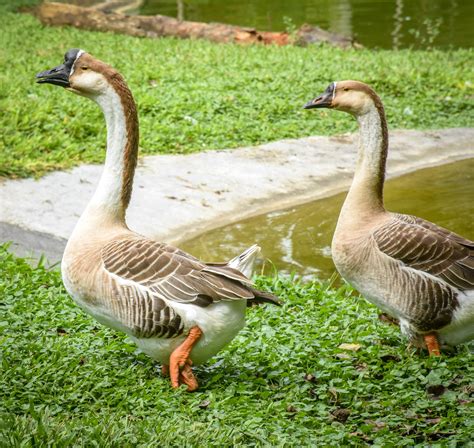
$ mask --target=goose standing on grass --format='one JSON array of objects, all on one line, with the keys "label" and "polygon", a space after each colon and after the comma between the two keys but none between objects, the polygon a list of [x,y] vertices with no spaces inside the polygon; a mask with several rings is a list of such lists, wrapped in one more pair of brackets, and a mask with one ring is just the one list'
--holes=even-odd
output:
[{"label": "goose standing on grass", "polygon": [[37,74],[38,82],[59,85],[72,92],[94,100],[104,112],[107,128],[107,146],[105,166],[96,192],[80,218],[67,244],[61,266],[64,285],[72,297],[84,310],[109,327],[126,332],[146,354],[162,363],[164,373],[169,372],[174,389],[184,382],[190,391],[195,390],[198,385],[190,365],[203,363],[231,341],[244,325],[246,305],[253,302],[267,302],[278,304],[278,299],[271,294],[257,290],[241,271],[249,271],[259,250],[258,246],[253,246],[230,262],[221,264],[206,264],[177,248],[151,240],[129,230],[124,219],[131,195],[138,148],[138,121],[136,107],[131,93],[121,75],[111,67],[79,49],[72,49],[66,53],[63,65]]},{"label": "goose standing on grass", "polygon": [[358,160],[353,181],[340,213],[332,244],[332,256],[339,273],[370,301],[399,320],[402,332],[417,346],[426,347],[431,355],[440,355],[440,345],[455,345],[474,338],[474,243],[432,223],[417,217],[389,212],[384,209],[383,190],[388,143],[388,131],[383,105],[376,93],[366,84],[355,81],[332,82],[324,93],[305,105],[305,109],[320,108],[329,108],[347,112],[356,117],[360,128]]}]

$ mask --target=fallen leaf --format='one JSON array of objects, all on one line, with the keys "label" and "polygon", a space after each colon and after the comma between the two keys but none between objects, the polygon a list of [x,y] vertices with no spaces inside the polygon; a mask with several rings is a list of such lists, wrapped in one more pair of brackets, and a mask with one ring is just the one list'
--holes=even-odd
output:
[{"label": "fallen leaf", "polygon": [[206,409],[210,404],[210,401],[209,400],[206,400],[202,401],[202,402],[198,404],[198,407],[202,409]]},{"label": "fallen leaf", "polygon": [[432,424],[436,424],[441,422],[441,418],[439,417],[436,418],[426,419],[426,423]]},{"label": "fallen leaf", "polygon": [[339,408],[335,410],[331,412],[331,413],[335,420],[340,421],[338,422],[344,423],[346,422],[351,413],[349,409],[343,408]]},{"label": "fallen leaf", "polygon": [[365,434],[361,431],[355,431],[357,432],[352,432],[348,434],[353,437],[357,437],[367,442],[368,442],[371,440],[370,437]]},{"label": "fallen leaf", "polygon": [[437,432],[431,433],[427,435],[429,440],[436,441],[441,439],[450,437],[456,434],[456,432],[452,431],[447,431],[445,432]]},{"label": "fallen leaf", "polygon": [[438,397],[442,395],[446,390],[446,389],[443,385],[439,384],[440,385],[429,385],[426,389],[428,394],[432,395],[434,397]]},{"label": "fallen leaf", "polygon": [[374,420],[367,419],[369,420],[365,420],[365,423],[369,425],[373,426],[373,431],[379,431],[384,428],[386,427],[386,423],[382,421],[378,420],[374,421]]},{"label": "fallen leaf", "polygon": [[337,347],[343,350],[354,351],[358,351],[361,347],[361,345],[360,344],[342,343]]},{"label": "fallen leaf", "polygon": [[313,383],[317,381],[316,377],[313,375],[309,373],[307,373],[306,375],[305,373],[304,379],[309,382]]},{"label": "fallen leaf", "polygon": [[331,398],[330,398],[332,402],[337,403],[338,399],[338,394],[336,389],[332,387],[329,387],[327,390],[331,396]]},{"label": "fallen leaf", "polygon": [[381,355],[380,358],[383,362],[394,361],[394,362],[398,362],[400,361],[400,357],[396,355],[388,354],[384,354],[386,355]]},{"label": "fallen leaf", "polygon": [[470,395],[474,395],[474,384],[472,384],[462,387],[462,391],[467,394]]}]

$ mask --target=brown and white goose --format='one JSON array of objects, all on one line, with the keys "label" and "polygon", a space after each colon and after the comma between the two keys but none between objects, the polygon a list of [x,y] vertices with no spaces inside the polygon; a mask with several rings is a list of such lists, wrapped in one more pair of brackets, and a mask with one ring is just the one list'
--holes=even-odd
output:
[{"label": "brown and white goose", "polygon": [[384,209],[383,190],[388,144],[388,131],[383,105],[376,93],[366,84],[355,81],[332,82],[324,93],[305,105],[305,109],[320,108],[330,108],[350,113],[357,119],[360,130],[358,160],[353,181],[340,213],[332,244],[332,256],[339,273],[369,300],[391,315],[399,319],[401,330],[417,346],[426,346],[432,355],[440,354],[439,344],[454,345],[474,338],[474,243],[432,223],[417,217],[389,212]]},{"label": "brown and white goose", "polygon": [[133,178],[137,159],[139,127],[135,102],[123,78],[116,70],[79,49],[72,49],[66,53],[63,65],[37,74],[38,82],[59,85],[70,91],[95,101],[103,110],[107,127],[107,146],[105,166],[95,194],[80,218],[67,244],[61,266],[64,285],[75,301],[100,322],[113,328],[127,333],[145,353],[162,363],[165,372],[169,371],[173,388],[185,383],[190,391],[199,387],[191,369],[191,364],[203,363],[231,341],[244,325],[246,305],[253,302],[279,303],[274,295],[257,290],[241,271],[249,270],[259,250],[255,245],[227,264],[207,264],[172,246],[154,241],[129,230],[125,221],[125,214],[131,197]]}]

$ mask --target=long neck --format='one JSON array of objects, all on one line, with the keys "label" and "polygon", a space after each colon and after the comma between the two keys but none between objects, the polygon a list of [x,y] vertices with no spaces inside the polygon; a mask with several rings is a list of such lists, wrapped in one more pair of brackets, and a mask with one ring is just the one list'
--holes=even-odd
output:
[{"label": "long neck", "polygon": [[98,220],[112,223],[125,225],[125,215],[131,196],[134,172],[136,165],[138,149],[138,119],[135,104],[131,93],[123,81],[113,85],[109,84],[105,93],[93,99],[99,104],[104,114],[107,128],[107,148],[104,168],[97,189],[88,206],[83,216],[90,221]]},{"label": "long neck", "polygon": [[358,120],[360,131],[358,158],[354,178],[345,202],[343,209],[348,212],[353,213],[355,212],[362,215],[370,214],[384,210],[383,197],[383,191],[388,144],[388,133],[384,110],[381,102],[373,102],[365,114],[358,116]]}]

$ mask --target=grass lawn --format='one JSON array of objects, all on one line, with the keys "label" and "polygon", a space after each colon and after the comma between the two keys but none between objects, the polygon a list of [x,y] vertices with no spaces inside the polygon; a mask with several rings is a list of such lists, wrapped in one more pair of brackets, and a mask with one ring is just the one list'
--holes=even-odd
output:
[{"label": "grass lawn", "polygon": [[[30,267],[23,259],[14,258],[3,246],[0,250],[0,343],[2,347],[0,381],[0,446],[180,446],[341,446],[373,444],[377,446],[467,446],[474,430],[474,368],[468,346],[459,346],[455,354],[434,359],[405,348],[397,328],[379,321],[376,309],[358,296],[347,286],[335,290],[317,282],[305,284],[282,279],[260,278],[260,285],[275,292],[285,301],[285,306],[253,308],[248,311],[248,325],[229,347],[204,366],[195,369],[202,388],[194,394],[170,389],[169,380],[161,377],[158,365],[142,353],[123,335],[101,326],[81,311],[66,294],[57,271]],[[338,348],[341,343],[361,344],[358,352]]]},{"label": "grass lawn", "polygon": [[64,51],[72,47],[79,47],[108,62],[124,74],[137,100],[141,122],[141,154],[184,153],[257,144],[284,138],[300,137],[315,134],[337,134],[355,130],[355,121],[344,114],[329,114],[323,119],[302,109],[302,105],[324,89],[332,80],[357,79],[370,83],[380,94],[385,104],[391,128],[431,128],[474,126],[474,50],[436,51],[402,51],[342,50],[327,46],[312,46],[305,48],[220,45],[200,40],[150,39],[56,27],[45,27],[31,15],[13,13],[14,7],[28,0],[0,3],[0,124],[2,131],[0,142],[0,177],[39,176],[50,170],[70,167],[83,162],[103,162],[105,141],[105,125],[98,107],[57,87],[35,85],[34,74],[62,63]]}]

